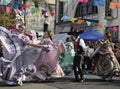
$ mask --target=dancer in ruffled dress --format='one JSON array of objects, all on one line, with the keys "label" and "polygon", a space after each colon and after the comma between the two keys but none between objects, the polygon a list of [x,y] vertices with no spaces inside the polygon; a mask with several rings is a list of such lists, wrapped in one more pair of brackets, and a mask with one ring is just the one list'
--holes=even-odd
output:
[{"label": "dancer in ruffled dress", "polygon": [[[60,66],[59,65],[58,61],[59,59],[60,54],[64,52],[65,50],[64,43],[61,41],[56,42],[56,44],[53,44],[53,43],[49,37],[48,33],[47,32],[44,34],[44,38],[41,42],[40,44],[42,47],[43,45],[42,50],[39,56],[35,62],[34,65],[36,66],[37,70],[36,74],[34,75],[38,78],[43,80],[47,80],[52,77],[50,76],[53,75],[54,75],[58,73],[62,73],[63,75],[63,72]],[[56,71],[58,70],[59,72]]]}]

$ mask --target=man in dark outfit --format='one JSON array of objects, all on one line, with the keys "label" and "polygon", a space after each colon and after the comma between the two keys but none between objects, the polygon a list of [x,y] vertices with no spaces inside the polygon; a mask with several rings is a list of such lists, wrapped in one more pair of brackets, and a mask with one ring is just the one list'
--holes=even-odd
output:
[{"label": "man in dark outfit", "polygon": [[[77,47],[75,55],[73,62],[73,67],[75,79],[73,82],[84,82],[83,73],[82,66],[81,65],[82,59],[82,55],[84,51],[82,47],[79,43],[80,43],[80,41],[81,39],[83,43],[83,39],[78,38],[80,39],[78,39]],[[79,80],[79,76],[80,74],[80,78]]]}]

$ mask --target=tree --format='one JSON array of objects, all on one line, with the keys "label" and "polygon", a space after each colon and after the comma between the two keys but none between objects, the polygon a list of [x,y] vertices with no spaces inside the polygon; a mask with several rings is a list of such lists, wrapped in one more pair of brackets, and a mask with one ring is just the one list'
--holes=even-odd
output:
[{"label": "tree", "polygon": [[[2,26],[8,28],[10,28],[8,27],[12,25],[13,26],[16,24],[14,22],[15,18],[15,14],[14,10],[10,10],[10,13],[8,14],[6,14],[5,9],[6,11],[5,6],[6,5],[0,5],[0,26]],[[14,0],[12,0],[7,6],[11,7],[12,4]],[[24,1],[26,0],[17,0],[19,2]],[[4,11],[3,9],[4,7]]]}]

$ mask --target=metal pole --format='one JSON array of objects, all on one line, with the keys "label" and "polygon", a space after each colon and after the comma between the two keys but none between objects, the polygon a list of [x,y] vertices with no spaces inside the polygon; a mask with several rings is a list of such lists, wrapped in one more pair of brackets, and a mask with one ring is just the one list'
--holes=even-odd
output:
[{"label": "metal pole", "polygon": [[57,13],[57,0],[55,0],[55,14],[54,27],[54,35],[56,32],[56,19],[57,15],[56,17]]}]

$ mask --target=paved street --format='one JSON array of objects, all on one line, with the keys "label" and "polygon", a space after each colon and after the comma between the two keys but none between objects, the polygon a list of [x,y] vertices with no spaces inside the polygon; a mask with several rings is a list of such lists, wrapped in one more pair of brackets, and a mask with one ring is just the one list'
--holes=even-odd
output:
[{"label": "paved street", "polygon": [[72,82],[73,78],[72,76],[67,76],[63,78],[59,78],[55,79],[55,81],[51,83],[41,83],[30,81],[25,82],[23,85],[24,86],[5,86],[4,84],[0,83],[0,89],[120,89],[120,78],[114,78],[114,81],[110,82],[111,81],[107,81],[103,82],[99,77],[91,75],[85,75],[86,81],[87,82],[82,83],[78,83]]},{"label": "paved street", "polygon": [[[120,0],[0,0],[0,89],[120,89],[120,77],[114,77],[112,81],[109,80],[103,81],[100,77],[90,74],[90,71],[82,71],[88,75],[83,76],[85,77],[85,82],[73,82],[74,78],[73,72],[70,74],[61,78],[53,78],[53,82],[41,82],[37,80],[34,80],[37,77],[45,79],[52,73],[57,73],[58,77],[60,73],[62,76],[65,69],[67,74],[72,69],[82,76],[80,67],[84,69],[91,70],[92,67],[95,67],[92,69],[96,74],[103,75],[107,74],[111,72],[117,75],[117,71],[120,72],[120,66],[117,60],[120,62],[120,4]],[[2,81],[1,77],[4,77],[6,84],[10,85],[15,84],[17,80],[22,86],[9,86],[7,85]],[[35,74],[33,79],[32,76],[27,77],[27,80],[22,84],[22,80],[24,80],[24,74]]]}]

